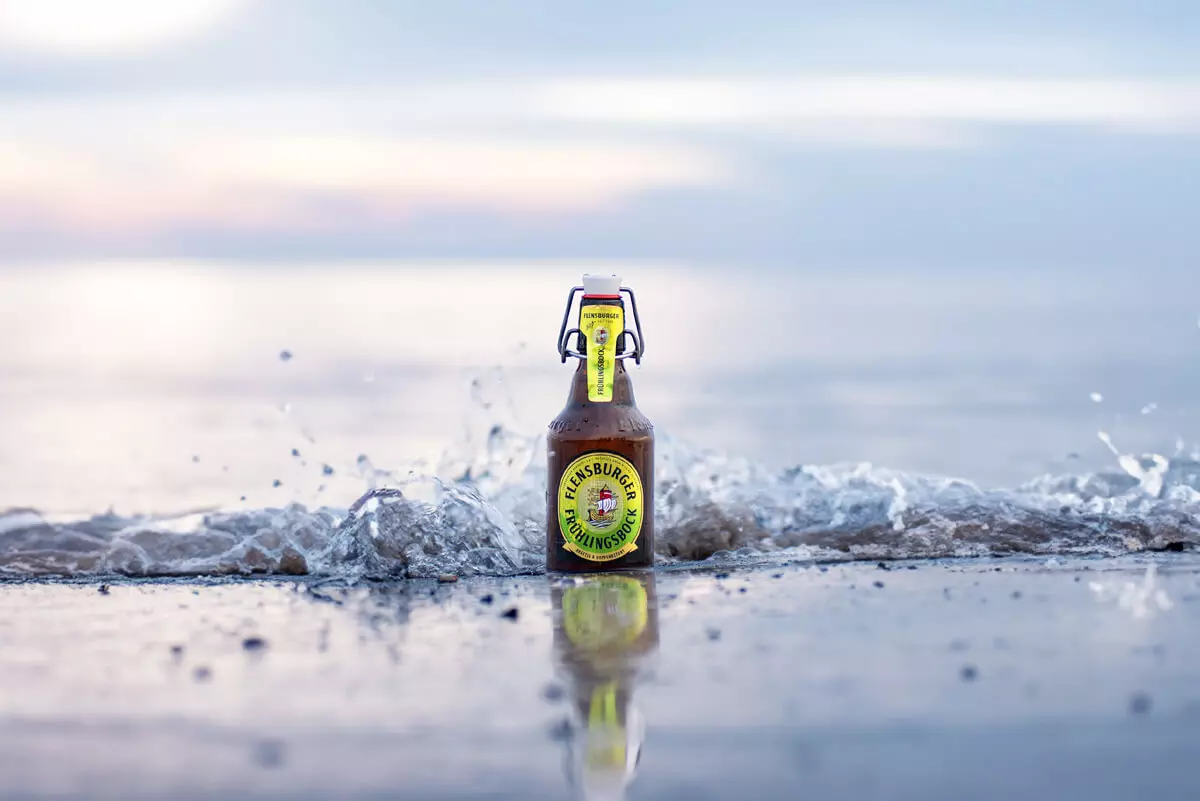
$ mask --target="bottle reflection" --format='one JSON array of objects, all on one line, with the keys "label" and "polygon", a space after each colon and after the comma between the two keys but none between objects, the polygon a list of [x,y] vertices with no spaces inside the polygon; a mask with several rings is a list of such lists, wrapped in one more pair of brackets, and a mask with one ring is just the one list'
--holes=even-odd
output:
[{"label": "bottle reflection", "polygon": [[658,645],[657,603],[653,574],[622,573],[557,579],[551,588],[554,612],[554,646],[557,668],[563,673],[571,708],[571,732],[568,742],[568,779],[584,799],[622,799],[640,760],[646,724],[633,703],[634,690]]}]

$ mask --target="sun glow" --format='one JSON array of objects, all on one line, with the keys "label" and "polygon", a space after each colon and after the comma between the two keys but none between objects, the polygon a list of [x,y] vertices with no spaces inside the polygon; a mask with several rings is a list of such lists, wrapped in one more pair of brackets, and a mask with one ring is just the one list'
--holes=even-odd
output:
[{"label": "sun glow", "polygon": [[0,47],[62,55],[98,55],[153,47],[200,32],[220,22],[245,4],[248,0],[0,0]]}]

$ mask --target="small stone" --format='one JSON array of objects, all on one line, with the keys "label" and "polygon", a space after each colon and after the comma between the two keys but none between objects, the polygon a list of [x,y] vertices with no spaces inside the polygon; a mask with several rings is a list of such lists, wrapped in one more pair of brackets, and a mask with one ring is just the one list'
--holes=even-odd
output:
[{"label": "small stone", "polygon": [[877,569],[887,571],[893,569],[883,561],[877,563]]},{"label": "small stone", "polygon": [[1014,590],[1011,594],[1011,596],[1014,600],[1018,600],[1022,597],[1022,593],[1018,590]]},{"label": "small stone", "polygon": [[301,454],[300,452],[297,448],[293,448],[291,451],[291,456],[298,458],[302,455]]},{"label": "small stone", "polygon": [[242,645],[243,649],[249,652],[259,652],[266,648],[267,642],[263,638],[255,636],[244,638]]},{"label": "small stone", "polygon": [[276,488],[282,486],[282,481],[276,478],[273,482],[272,486]]},{"label": "small stone", "polygon": [[491,594],[486,594],[480,597],[480,602],[486,605],[491,605],[494,601],[494,596]]},{"label": "small stone", "polygon": [[972,682],[978,678],[978,671],[976,667],[972,665],[964,665],[960,671],[960,676],[963,681],[968,682]]},{"label": "small stone", "polygon": [[714,573],[714,578],[719,580],[728,578],[730,574],[726,572]]},{"label": "small stone", "polygon": [[739,593],[745,593],[747,592],[747,588],[746,587],[742,587],[740,588],[739,589]]},{"label": "small stone", "polygon": [[195,463],[199,463],[201,458],[197,455],[193,455],[192,458],[192,462]]},{"label": "small stone", "polygon": [[551,703],[560,701],[565,696],[565,692],[561,685],[554,683],[550,683],[544,687],[541,694],[543,699]]},{"label": "small stone", "polygon": [[782,578],[783,577],[783,573],[775,573],[771,575],[771,578],[776,579]]},{"label": "small stone", "polygon": [[458,581],[458,576],[454,574],[448,573],[444,573],[439,575],[437,579],[439,583],[454,583]]},{"label": "small stone", "polygon": [[502,613],[501,612],[501,617],[509,620],[516,621],[519,616],[519,611],[517,607],[511,607]]},{"label": "small stone", "polygon": [[909,565],[908,564],[907,569],[911,571],[914,571],[918,569],[918,565]]},{"label": "small stone", "polygon": [[276,768],[283,764],[285,753],[285,746],[283,742],[278,740],[262,740],[255,744],[253,750],[253,758],[255,763],[264,768]]},{"label": "small stone", "polygon": [[294,548],[288,547],[281,552],[278,569],[281,574],[288,575],[307,575],[309,571],[305,557]]},{"label": "small stone", "polygon": [[721,637],[721,631],[716,628],[708,628],[706,631],[707,636],[710,641],[718,641]]},{"label": "small stone", "polygon": [[97,590],[99,594],[104,595],[109,595],[110,591],[109,585],[105,584],[101,584]]},{"label": "small stone", "polygon": [[548,735],[550,739],[556,742],[568,742],[572,739],[573,731],[570,721],[564,717],[548,728]]},{"label": "small stone", "polygon": [[1149,695],[1143,692],[1137,692],[1130,698],[1129,707],[1130,714],[1142,716],[1149,713],[1152,705],[1152,701]]},{"label": "small stone", "polygon": [[333,475],[335,471],[333,467],[328,464],[323,464],[322,471],[323,475],[329,476]]},{"label": "small stone", "polygon": [[873,586],[880,589],[884,588],[885,586],[884,582],[880,581],[875,581],[874,583],[873,581]]},{"label": "small stone", "polygon": [[284,362],[288,362],[293,358],[293,354],[290,350],[284,349],[279,353],[279,359]]},{"label": "small stone", "polygon": [[212,672],[208,667],[202,666],[194,668],[193,675],[194,680],[201,683],[208,682],[212,677]]},{"label": "small stone", "polygon": [[176,660],[180,659],[183,655],[185,650],[183,645],[179,644],[175,644],[170,647],[170,652]]}]

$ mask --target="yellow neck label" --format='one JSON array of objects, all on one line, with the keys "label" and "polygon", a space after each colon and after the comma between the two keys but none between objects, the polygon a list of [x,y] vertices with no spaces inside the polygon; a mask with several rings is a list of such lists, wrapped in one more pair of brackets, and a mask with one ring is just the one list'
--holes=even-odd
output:
[{"label": "yellow neck label", "polygon": [[624,314],[621,305],[586,305],[580,309],[580,329],[586,340],[588,399],[592,402],[611,402],[613,393],[612,386],[615,369],[615,353],[618,336],[624,331]]}]

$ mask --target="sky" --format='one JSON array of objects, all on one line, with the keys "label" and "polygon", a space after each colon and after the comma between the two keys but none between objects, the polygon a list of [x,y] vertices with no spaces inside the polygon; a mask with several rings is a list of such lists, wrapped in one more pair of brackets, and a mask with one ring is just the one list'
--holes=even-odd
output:
[{"label": "sky", "polygon": [[136,257],[290,260],[353,258],[426,259],[658,259],[722,265],[1139,269],[1148,264],[1186,272],[1200,245],[1195,215],[1200,199],[1200,7],[1190,2],[896,2],[818,3],[793,0],[421,1],[231,0],[0,0],[0,263]]}]

